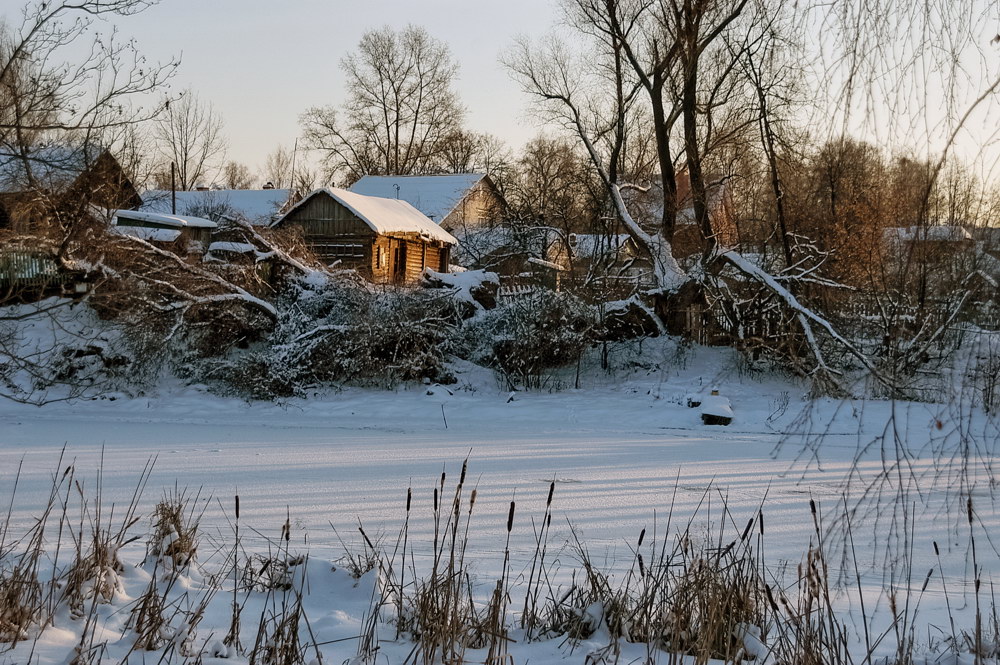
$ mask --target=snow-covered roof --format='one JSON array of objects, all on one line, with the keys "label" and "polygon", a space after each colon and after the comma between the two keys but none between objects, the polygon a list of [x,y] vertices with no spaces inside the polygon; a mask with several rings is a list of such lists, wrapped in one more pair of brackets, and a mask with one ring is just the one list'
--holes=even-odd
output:
[{"label": "snow-covered roof", "polygon": [[106,151],[102,147],[88,144],[77,145],[59,144],[34,147],[25,157],[0,150],[0,192],[21,192],[30,188],[32,179],[42,187],[56,188],[70,185]]},{"label": "snow-covered roof", "polygon": [[[269,225],[274,217],[289,200],[292,194],[291,189],[263,189],[259,190],[226,190],[176,191],[176,208],[179,212],[206,215],[216,211],[221,214],[238,216],[255,225]],[[141,210],[151,212],[170,213],[172,204],[170,190],[149,190],[142,195],[143,203]]]},{"label": "snow-covered roof", "polygon": [[230,242],[221,241],[211,243],[208,249],[209,252],[227,252],[239,254],[248,254],[256,252],[256,247],[249,243]]},{"label": "snow-covered roof", "polygon": [[909,242],[915,240],[939,241],[954,242],[969,241],[973,239],[971,233],[965,228],[961,226],[945,225],[930,225],[928,226],[893,227],[884,229],[884,237],[888,240],[893,240],[901,242]]},{"label": "snow-covered roof", "polygon": [[626,234],[609,235],[605,234],[584,234],[577,233],[569,235],[569,245],[574,256],[580,258],[593,258],[616,255],[626,246],[630,237]]},{"label": "snow-covered roof", "polygon": [[119,225],[111,226],[111,231],[119,235],[129,236],[149,241],[164,242],[175,242],[180,236],[182,231],[175,229],[156,228]]},{"label": "snow-covered roof", "polygon": [[406,201],[368,196],[337,188],[321,188],[310,193],[288,211],[276,224],[280,222],[317,195],[325,195],[329,196],[350,210],[374,231],[381,235],[390,235],[398,233],[415,233],[425,238],[442,242],[451,245],[457,244],[456,238],[440,227]]},{"label": "snow-covered roof", "polygon": [[125,210],[117,210],[112,224],[119,226],[128,226],[128,221],[136,221],[157,224],[164,227],[183,229],[188,228],[208,228],[213,229],[218,226],[215,222],[200,217],[165,214],[141,211]]},{"label": "snow-covered roof", "polygon": [[350,191],[364,195],[406,201],[435,222],[439,224],[450,214],[476,184],[480,182],[486,175],[478,173],[417,176],[364,176],[350,187]]}]

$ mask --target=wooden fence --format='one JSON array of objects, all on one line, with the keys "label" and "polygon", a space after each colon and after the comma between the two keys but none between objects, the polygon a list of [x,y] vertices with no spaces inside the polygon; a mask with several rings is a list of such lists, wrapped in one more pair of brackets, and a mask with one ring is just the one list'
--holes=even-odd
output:
[{"label": "wooden fence", "polygon": [[57,263],[49,257],[26,251],[12,250],[0,251],[0,287],[7,289],[44,287],[49,285],[62,283],[68,279],[68,275],[61,271]]}]

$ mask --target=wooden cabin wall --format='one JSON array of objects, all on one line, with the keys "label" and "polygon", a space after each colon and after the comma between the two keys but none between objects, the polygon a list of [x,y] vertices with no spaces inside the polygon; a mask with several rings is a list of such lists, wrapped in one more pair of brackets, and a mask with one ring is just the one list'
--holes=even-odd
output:
[{"label": "wooden cabin wall", "polygon": [[303,205],[289,214],[282,223],[298,225],[302,228],[305,241],[323,262],[332,263],[339,260],[343,266],[368,270],[373,264],[373,242],[376,237],[373,231],[350,210],[329,196],[315,196]]},{"label": "wooden cabin wall", "polygon": [[[425,266],[436,270],[447,269],[448,249],[435,246],[413,235],[409,237],[379,235],[347,208],[328,196],[317,195],[285,217],[282,223],[302,226],[304,239],[320,259],[327,263],[340,260],[342,266],[356,269],[376,283],[390,283],[395,282],[411,284],[419,281]],[[397,274],[394,257],[397,250],[405,247],[405,262],[403,274]],[[345,256],[345,248],[356,246],[353,256]]]}]

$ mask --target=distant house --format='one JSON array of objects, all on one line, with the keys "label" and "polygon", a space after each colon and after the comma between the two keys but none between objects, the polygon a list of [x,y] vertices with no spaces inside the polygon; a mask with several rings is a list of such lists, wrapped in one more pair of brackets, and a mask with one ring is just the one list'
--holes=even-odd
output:
[{"label": "distant house", "polygon": [[172,192],[168,190],[150,190],[143,194],[143,202],[140,210],[151,212],[172,214],[175,201],[177,214],[192,215],[212,219],[217,221],[228,218],[244,221],[256,226],[269,226],[292,204],[296,201],[297,197],[293,190],[268,188],[257,190],[201,190]]},{"label": "distant house", "polygon": [[460,233],[468,229],[478,228],[495,219],[505,206],[503,198],[490,178],[486,174],[468,173],[418,176],[364,176],[350,187],[350,191],[358,194],[405,201],[450,233]]},{"label": "distant house", "polygon": [[[686,172],[679,172],[676,178],[677,213],[672,246],[674,256],[679,259],[700,254],[705,246],[703,233],[696,220],[689,178]],[[711,229],[718,244],[725,247],[735,246],[739,240],[732,207],[732,197],[728,178],[710,175],[705,177],[707,199],[706,203]],[[663,211],[663,192],[661,180],[657,177],[646,191],[628,190],[625,194],[629,210],[639,223],[649,230],[654,230],[661,222]]]},{"label": "distant house", "polygon": [[111,232],[138,238],[157,244],[165,244],[178,253],[204,253],[210,245],[212,233],[217,227],[216,223],[205,218],[125,210],[118,210],[113,217]]},{"label": "distant house", "polygon": [[899,227],[890,227],[883,230],[883,238],[890,248],[898,250],[912,246],[922,248],[923,252],[951,254],[971,249],[975,244],[975,240],[972,234],[966,227],[957,225],[942,225],[930,224],[921,226]]},{"label": "distant house", "polygon": [[109,151],[88,146],[75,147],[60,145],[41,147],[24,155],[0,154],[0,228],[9,228],[16,231],[25,231],[44,223],[60,213],[79,214],[82,210],[93,216],[110,215],[113,210],[138,208],[143,200],[119,163]]},{"label": "distant house", "polygon": [[419,279],[425,266],[441,272],[448,272],[451,248],[456,244],[456,239],[406,201],[367,196],[343,189],[323,188],[312,191],[274,223],[275,227],[300,226],[306,242],[321,260],[329,264],[337,263],[357,270],[375,282],[410,283]]}]

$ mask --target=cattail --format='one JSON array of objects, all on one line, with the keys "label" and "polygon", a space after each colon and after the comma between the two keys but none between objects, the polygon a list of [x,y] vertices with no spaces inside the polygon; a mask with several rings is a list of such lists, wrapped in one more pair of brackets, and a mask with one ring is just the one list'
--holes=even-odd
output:
[{"label": "cattail", "polygon": [[815,500],[812,499],[811,498],[809,502],[810,506],[810,510],[813,516],[815,517],[817,512]]},{"label": "cattail", "polygon": [[939,557],[940,556],[939,547],[937,541],[933,541],[933,546],[935,553],[935,555]]},{"label": "cattail", "polygon": [[968,521],[971,526],[973,523],[973,505],[972,501],[971,496],[967,498],[967,505]]},{"label": "cattail", "polygon": [[434,511],[437,512],[439,503],[439,492],[437,486],[434,489],[433,499]]},{"label": "cattail", "polygon": [[374,551],[375,548],[371,541],[364,530],[362,526],[359,525],[359,530],[369,548]]},{"label": "cattail", "polygon": [[748,522],[744,531],[741,536],[740,540],[746,540],[752,528],[754,519],[753,521],[752,517]]},{"label": "cattail", "polygon": [[645,536],[646,530],[647,529],[643,528],[640,533],[637,544],[637,549],[641,547]]},{"label": "cattail", "polygon": [[551,505],[554,493],[555,485],[554,479],[550,484],[546,505],[547,509]]},{"label": "cattail", "polygon": [[933,573],[933,568],[930,568],[926,576],[921,589],[922,594],[926,589]]},{"label": "cattail", "polygon": [[759,532],[762,536],[764,533],[764,520],[762,511],[759,511],[758,516],[759,530]]},{"label": "cattail", "polygon": [[239,495],[235,495],[235,516],[237,520],[239,519],[240,515],[240,502]]},{"label": "cattail", "polygon": [[406,507],[406,512],[409,513],[411,509],[412,493],[412,488],[408,488],[407,492]]},{"label": "cattail", "polygon": [[459,485],[464,485],[465,480],[467,471],[468,459],[466,458],[463,462],[460,478]]},{"label": "cattail", "polygon": [[512,530],[514,513],[515,509],[515,502],[511,500],[510,507],[507,522],[507,531],[509,534]]},{"label": "cattail", "polygon": [[552,518],[551,512],[547,517],[547,521],[546,526],[549,527],[550,527]]},{"label": "cattail", "polygon": [[477,489],[474,488],[471,493],[470,497],[469,510],[469,514],[471,515],[477,495]]}]

